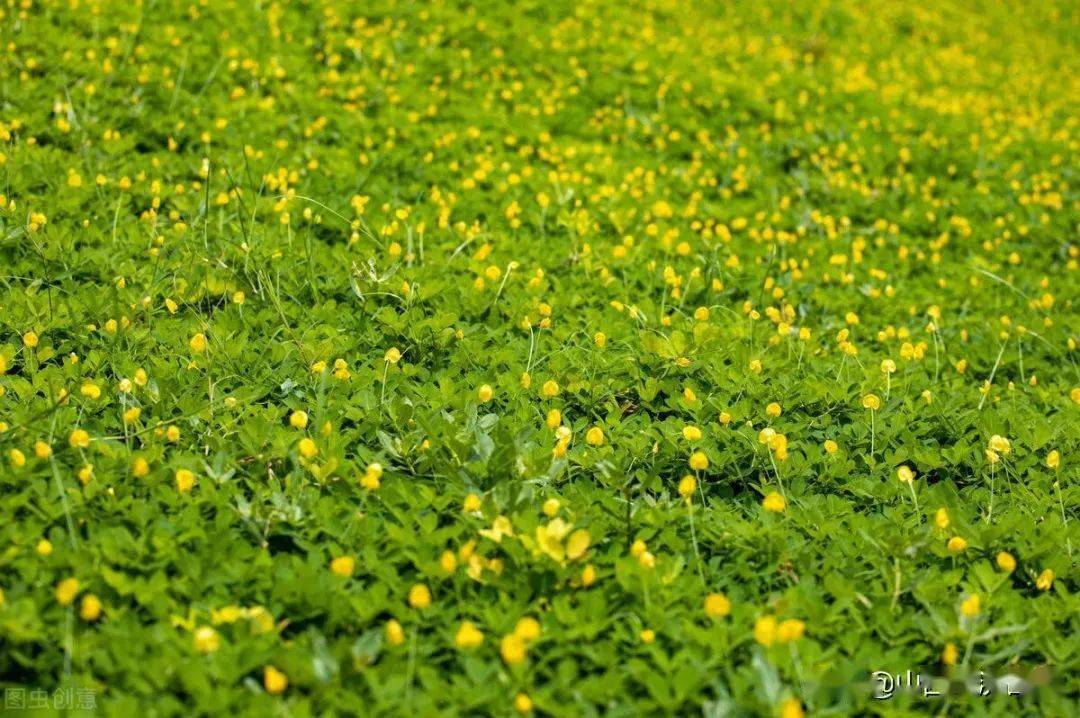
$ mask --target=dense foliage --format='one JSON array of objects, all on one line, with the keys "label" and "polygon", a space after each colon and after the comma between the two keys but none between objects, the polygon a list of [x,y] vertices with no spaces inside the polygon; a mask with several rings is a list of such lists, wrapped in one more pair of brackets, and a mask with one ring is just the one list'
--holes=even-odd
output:
[{"label": "dense foliage", "polygon": [[[6,0],[0,17],[0,617],[0,684],[8,701],[37,690],[78,689],[79,712],[109,715],[615,715],[1076,714],[1080,660],[1076,566],[1080,459],[1079,18],[1075,2],[830,2],[680,3],[669,0],[479,2],[134,2]],[[941,696],[899,690],[891,700],[874,700],[875,671],[915,672]],[[1024,697],[1000,695],[1006,673],[1024,679]]]}]

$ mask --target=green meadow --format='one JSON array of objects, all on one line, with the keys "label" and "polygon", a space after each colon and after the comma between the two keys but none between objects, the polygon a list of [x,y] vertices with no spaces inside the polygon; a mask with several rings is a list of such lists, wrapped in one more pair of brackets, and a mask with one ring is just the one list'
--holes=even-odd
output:
[{"label": "green meadow", "polygon": [[5,715],[244,716],[1068,716],[1080,710],[1077,573],[1080,531],[1080,10],[1074,2],[679,2],[660,0],[418,2],[5,0],[0,7],[0,693]]}]

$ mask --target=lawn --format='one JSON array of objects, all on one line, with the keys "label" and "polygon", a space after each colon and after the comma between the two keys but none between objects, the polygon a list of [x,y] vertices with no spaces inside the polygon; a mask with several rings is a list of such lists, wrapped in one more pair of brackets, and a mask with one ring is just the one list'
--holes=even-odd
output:
[{"label": "lawn", "polygon": [[0,687],[8,715],[195,716],[465,715],[614,716],[1076,715],[1080,708],[1080,486],[1080,8],[1074,2],[553,0],[433,2],[7,0],[0,11]]}]

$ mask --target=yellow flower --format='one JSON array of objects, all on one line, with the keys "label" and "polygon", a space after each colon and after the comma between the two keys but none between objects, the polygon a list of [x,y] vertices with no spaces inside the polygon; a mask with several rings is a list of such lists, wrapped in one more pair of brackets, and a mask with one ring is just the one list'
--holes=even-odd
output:
[{"label": "yellow flower", "polygon": [[1045,591],[1049,590],[1052,587],[1055,576],[1053,569],[1045,568],[1038,576],[1036,582],[1036,586],[1038,590]]},{"label": "yellow flower", "polygon": [[102,612],[102,605],[100,600],[94,594],[88,594],[83,597],[80,608],[80,617],[87,622],[93,622],[98,620]]},{"label": "yellow flower", "polygon": [[175,472],[175,481],[177,488],[180,493],[186,493],[192,490],[195,483],[195,476],[193,472],[187,469],[180,469]]},{"label": "yellow flower", "polygon": [[777,640],[777,622],[775,618],[767,615],[758,618],[753,629],[753,633],[755,641],[764,646],[770,646]]},{"label": "yellow flower", "polygon": [[655,641],[656,636],[655,632],[651,629],[646,628],[641,631],[639,635],[640,640],[646,645],[651,644]]},{"label": "yellow flower", "polygon": [[305,437],[298,442],[297,448],[302,457],[306,459],[311,459],[317,455],[319,451],[315,442],[310,437]]},{"label": "yellow flower", "polygon": [[193,637],[194,646],[197,651],[204,654],[215,652],[220,648],[220,637],[216,630],[208,626],[201,626],[195,630]]},{"label": "yellow flower", "polygon": [[726,411],[722,411],[719,415],[719,419],[720,423],[726,426],[730,424],[732,420],[731,414]]},{"label": "yellow flower", "polygon": [[306,412],[300,410],[296,410],[291,413],[289,418],[289,422],[292,427],[296,429],[304,429],[308,424],[308,416]]},{"label": "yellow flower", "polygon": [[463,511],[468,512],[472,512],[479,511],[481,507],[481,498],[474,493],[470,493],[466,497],[463,503]]},{"label": "yellow flower", "polygon": [[166,430],[165,434],[168,441],[174,443],[178,442],[181,436],[180,428],[174,425],[170,425]]},{"label": "yellow flower", "polygon": [[695,477],[691,475],[685,475],[680,481],[678,485],[678,492],[681,497],[688,498],[694,494],[697,486],[697,481]]},{"label": "yellow flower", "polygon": [[43,538],[38,543],[35,550],[40,556],[47,557],[53,553],[53,546],[49,540]]},{"label": "yellow flower", "polygon": [[140,456],[135,458],[132,463],[131,474],[137,478],[145,478],[149,473],[150,468],[146,459]]},{"label": "yellow flower", "polygon": [[377,490],[381,485],[381,477],[383,474],[383,468],[379,462],[372,462],[366,467],[365,472],[360,481],[362,487],[368,490]]},{"label": "yellow flower", "polygon": [[527,643],[537,639],[541,633],[540,623],[534,618],[527,616],[520,619],[517,623],[513,633]]},{"label": "yellow flower", "polygon": [[960,609],[962,615],[966,617],[973,617],[979,614],[981,609],[981,602],[979,594],[972,594],[961,602]]},{"label": "yellow flower", "polygon": [[782,408],[780,404],[776,402],[772,402],[766,406],[766,415],[770,417],[777,417],[781,416],[782,412]]},{"label": "yellow flower", "polygon": [[781,461],[785,461],[788,455],[787,448],[788,444],[787,437],[783,434],[773,432],[769,438],[767,443],[769,447],[774,453],[777,459]]},{"label": "yellow flower", "polygon": [[[501,542],[503,535],[514,536],[514,531],[511,522],[504,516],[501,515],[496,517],[492,523],[491,529],[482,529],[478,531],[478,534],[497,543]],[[542,528],[538,526],[537,531],[538,535]]]},{"label": "yellow flower", "polygon": [[601,446],[604,442],[604,434],[602,429],[597,426],[593,426],[586,432],[586,443],[592,446]]},{"label": "yellow flower", "polygon": [[763,500],[762,505],[765,511],[775,513],[781,513],[785,511],[786,506],[786,502],[783,496],[774,491],[769,493]]},{"label": "yellow flower", "polygon": [[349,577],[354,573],[355,567],[355,559],[350,556],[342,556],[332,559],[330,566],[331,572],[335,575],[341,577]]},{"label": "yellow flower", "polygon": [[[594,334],[593,339],[594,343],[598,348],[602,348],[605,346],[607,339],[606,335],[602,332],[598,332]],[[1076,391],[1078,397],[1080,397],[1080,387]],[[1077,403],[1080,403],[1078,400]]]},{"label": "yellow flower", "polygon": [[560,388],[558,383],[553,380],[548,380],[543,385],[541,391],[541,395],[546,398],[552,398],[560,393]]},{"label": "yellow flower", "polygon": [[241,606],[230,605],[211,611],[211,620],[214,625],[219,625],[223,623],[234,623],[244,616],[244,611]]},{"label": "yellow flower", "polygon": [[138,420],[141,414],[141,408],[137,407],[130,407],[123,413],[122,417],[124,424],[131,424]]},{"label": "yellow flower", "polygon": [[400,622],[394,619],[390,619],[386,624],[385,629],[386,641],[392,646],[397,646],[403,644],[405,639],[404,630]]},{"label": "yellow flower", "polygon": [[780,708],[780,718],[804,718],[804,713],[800,700],[794,697],[789,697],[782,702]]},{"label": "yellow flower", "polygon": [[587,551],[591,542],[591,537],[589,533],[586,529],[578,529],[570,535],[566,545],[566,557],[572,561],[581,558]]},{"label": "yellow flower", "polygon": [[58,603],[62,606],[67,606],[71,604],[77,596],[80,589],[80,584],[77,578],[71,577],[58,582],[55,591],[55,596]]},{"label": "yellow flower", "polygon": [[543,513],[550,518],[552,518],[556,516],[560,508],[560,501],[556,498],[553,497],[546,500],[543,505],[542,508]]},{"label": "yellow flower", "polygon": [[189,341],[189,346],[194,353],[199,354],[204,353],[207,347],[207,341],[206,336],[202,333],[196,333]]},{"label": "yellow flower", "polygon": [[[537,526],[535,536],[539,550],[557,562],[562,562],[566,556],[566,552],[562,544],[563,539],[569,531],[570,525],[557,517],[546,525]],[[587,541],[585,547],[587,548]]]},{"label": "yellow flower", "polygon": [[948,512],[946,508],[942,507],[942,508],[937,509],[935,516],[935,524],[938,529],[943,530],[947,528],[950,524],[950,520]]},{"label": "yellow flower", "polygon": [[834,441],[830,439],[824,442],[824,449],[826,453],[830,455],[835,454],[838,450],[838,444]]},{"label": "yellow flower", "polygon": [[455,642],[458,648],[467,650],[475,648],[481,645],[485,635],[470,621],[465,621],[461,623],[455,637]]},{"label": "yellow flower", "polygon": [[691,425],[687,425],[682,430],[682,434],[685,440],[692,442],[700,440],[702,436],[702,432],[698,427]]},{"label": "yellow flower", "polygon": [[384,361],[391,364],[395,364],[399,362],[402,357],[401,352],[396,347],[392,347],[385,352],[384,357]]},{"label": "yellow flower", "polygon": [[101,394],[101,390],[99,386],[91,382],[83,384],[80,388],[80,394],[84,397],[93,400],[100,398]]},{"label": "yellow flower", "polygon": [[873,411],[879,410],[881,406],[880,398],[873,394],[866,394],[862,400],[862,406],[866,409]]},{"label": "yellow flower", "polygon": [[951,553],[957,554],[962,552],[968,547],[968,542],[963,538],[959,536],[952,536],[947,543],[947,550]]},{"label": "yellow flower", "polygon": [[264,667],[263,683],[266,692],[273,695],[277,695],[283,693],[287,688],[289,684],[289,680],[285,674],[272,665],[268,665]]},{"label": "yellow flower", "polygon": [[1011,444],[1008,439],[999,435],[993,435],[988,442],[988,449],[1001,455],[1006,455],[1010,453],[1011,449]]},{"label": "yellow flower", "polygon": [[410,589],[408,596],[408,602],[411,607],[418,609],[425,609],[430,606],[432,600],[430,591],[426,585],[422,584],[415,584]]},{"label": "yellow flower", "polygon": [[901,465],[898,469],[897,474],[899,481],[907,483],[912,483],[915,477],[915,475],[911,468],[906,465]]},{"label": "yellow flower", "polygon": [[805,632],[805,623],[797,619],[787,619],[779,623],[777,630],[777,639],[781,642],[793,642],[802,638]]},{"label": "yellow flower", "polygon": [[730,600],[722,593],[711,593],[706,598],[704,604],[704,610],[707,616],[711,618],[716,618],[728,616],[730,614],[731,606]]},{"label": "yellow flower", "polygon": [[996,562],[999,568],[1007,573],[1012,573],[1016,567],[1016,560],[1010,553],[1003,551],[997,554],[996,558]]},{"label": "yellow flower", "polygon": [[1046,464],[1048,468],[1055,470],[1060,466],[1060,454],[1058,450],[1051,450],[1046,457]]},{"label": "yellow flower", "polygon": [[514,699],[513,705],[515,710],[520,713],[523,714],[529,713],[533,707],[533,702],[526,693],[519,692]]},{"label": "yellow flower", "polygon": [[591,563],[583,569],[581,576],[581,582],[583,587],[588,587],[594,584],[597,578],[597,573],[595,568]]},{"label": "yellow flower", "polygon": [[955,644],[950,642],[945,644],[942,653],[941,658],[943,665],[951,666],[956,664],[959,658],[959,652]]},{"label": "yellow flower", "polygon": [[552,409],[547,412],[545,423],[549,429],[556,429],[561,423],[562,418],[561,413],[558,409]]},{"label": "yellow flower", "polygon": [[690,468],[697,471],[703,471],[707,469],[709,465],[709,461],[706,455],[700,451],[695,451],[690,457],[688,461]]},{"label": "yellow flower", "polygon": [[485,403],[492,399],[494,393],[492,388],[489,384],[485,384],[478,388],[478,397],[480,402]]},{"label": "yellow flower", "polygon": [[32,349],[38,346],[39,342],[39,336],[33,331],[27,331],[22,338],[23,345],[27,348]]},{"label": "yellow flower", "polygon": [[500,653],[503,661],[509,665],[516,665],[521,663],[525,660],[526,654],[526,643],[518,636],[512,633],[503,637],[500,643]]},{"label": "yellow flower", "polygon": [[87,448],[90,443],[90,435],[84,430],[80,429],[76,429],[69,435],[69,444],[74,448]]},{"label": "yellow flower", "polygon": [[26,460],[25,454],[20,449],[12,448],[9,452],[9,458],[11,463],[14,468],[20,468],[25,466]]}]

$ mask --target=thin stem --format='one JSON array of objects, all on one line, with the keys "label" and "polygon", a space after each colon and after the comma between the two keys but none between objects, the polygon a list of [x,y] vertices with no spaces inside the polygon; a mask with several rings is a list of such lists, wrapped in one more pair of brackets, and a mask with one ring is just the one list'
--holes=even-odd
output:
[{"label": "thin stem", "polygon": [[1001,347],[991,372],[987,380],[986,391],[983,395],[978,405],[978,409],[981,410],[990,392],[995,374],[1000,362],[1006,346],[1004,342]]},{"label": "thin stem", "polygon": [[772,452],[770,449],[766,448],[768,454],[775,473],[777,482],[782,496],[786,499],[786,494],[781,479],[779,470]]},{"label": "thin stem", "polygon": [[65,651],[63,667],[64,683],[69,684],[72,667],[72,661],[74,646],[74,632],[73,627],[74,605],[72,604],[67,609],[65,621]]},{"label": "thin stem", "polygon": [[696,535],[694,516],[694,508],[688,496],[686,503],[690,527],[693,548],[699,575],[703,588],[707,585],[704,575]]},{"label": "thin stem", "polygon": [[[1068,521],[1064,507],[1063,501],[1060,488],[1060,483],[1055,480],[1054,486],[1059,502],[1063,526],[1067,526]],[[1072,555],[1071,538],[1066,530],[1066,536],[1067,548],[1070,558]]]},{"label": "thin stem", "polygon": [[875,452],[875,411],[871,408],[871,445],[870,456],[872,460]]},{"label": "thin stem", "polygon": [[933,340],[935,362],[934,383],[937,384],[940,374],[940,354],[937,330],[932,334]]},{"label": "thin stem", "polygon": [[406,705],[411,705],[412,701],[413,686],[416,656],[417,646],[417,639],[418,629],[415,629],[411,637],[407,664],[406,679]]},{"label": "thin stem", "polygon": [[922,518],[919,510],[919,506],[914,484],[914,478],[909,484],[913,500],[915,510],[917,518],[920,524]]},{"label": "thin stem", "polygon": [[382,415],[385,393],[386,380],[389,362],[384,362],[384,370],[382,374],[382,378],[380,394],[380,400],[379,404],[380,410],[380,417]]}]

